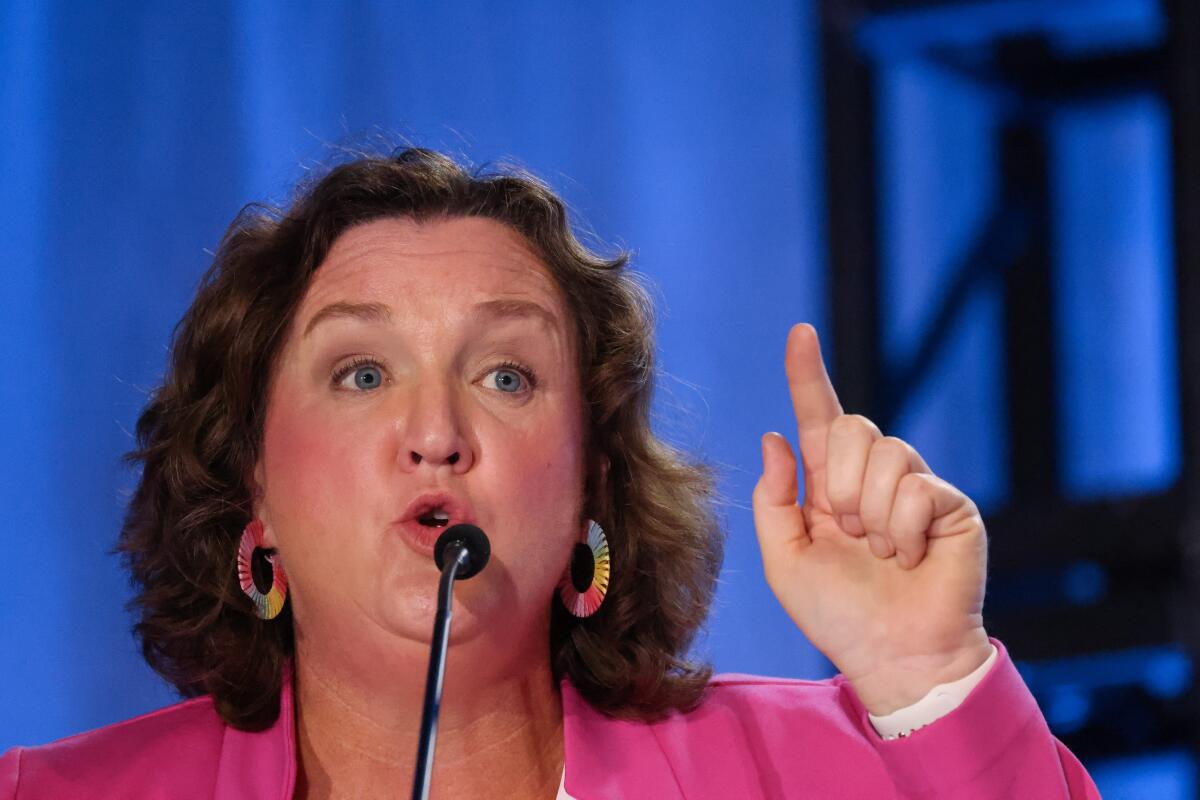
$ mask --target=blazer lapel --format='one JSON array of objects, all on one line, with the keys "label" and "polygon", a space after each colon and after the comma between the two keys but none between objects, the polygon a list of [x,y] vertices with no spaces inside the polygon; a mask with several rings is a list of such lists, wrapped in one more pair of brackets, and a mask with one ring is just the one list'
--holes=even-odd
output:
[{"label": "blazer lapel", "polygon": [[291,800],[294,790],[296,763],[292,673],[290,663],[284,667],[279,715],[275,723],[268,729],[252,733],[226,727],[216,778],[214,797],[223,800]]},{"label": "blazer lapel", "polygon": [[612,719],[595,710],[578,693],[568,680],[564,679],[561,684],[564,719],[565,790],[577,800],[598,800],[616,797],[634,800],[642,798],[661,800],[685,797],[651,726],[641,722]]}]

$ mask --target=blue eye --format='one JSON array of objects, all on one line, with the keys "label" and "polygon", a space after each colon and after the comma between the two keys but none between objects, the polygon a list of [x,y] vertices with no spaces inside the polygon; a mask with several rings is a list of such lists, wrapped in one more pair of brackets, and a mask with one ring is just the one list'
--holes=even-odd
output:
[{"label": "blue eye", "polygon": [[357,368],[353,374],[356,387],[362,389],[371,389],[375,388],[382,383],[382,376],[381,372],[377,367],[371,366]]},{"label": "blue eye", "polygon": [[[526,389],[528,385],[532,384],[532,380],[528,378],[518,369],[509,367],[503,367],[490,371],[486,377],[492,379],[490,388],[494,388],[501,392],[516,394]],[[485,386],[489,382],[485,379]]]},{"label": "blue eye", "polygon": [[[342,388],[366,391],[375,389],[384,383],[381,369],[375,364],[368,362],[359,364],[350,364],[340,370],[336,378],[337,382]],[[352,386],[347,382],[352,378],[354,380]]]}]

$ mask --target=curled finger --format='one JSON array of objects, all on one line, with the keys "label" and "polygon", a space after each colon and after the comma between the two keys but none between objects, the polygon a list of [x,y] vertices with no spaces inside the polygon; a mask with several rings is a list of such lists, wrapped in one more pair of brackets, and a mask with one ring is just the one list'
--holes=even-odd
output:
[{"label": "curled finger", "polygon": [[927,550],[928,537],[935,515],[934,493],[940,489],[937,485],[940,479],[925,473],[908,473],[899,481],[890,520],[890,536],[897,549],[896,558],[901,567],[908,569],[917,566],[923,559]]},{"label": "curled finger", "polygon": [[862,536],[866,531],[861,520],[860,511],[863,484],[869,455],[873,443],[882,437],[880,431],[870,420],[858,415],[844,415],[834,420],[830,427],[826,454],[827,458],[826,490],[831,508],[842,530],[854,536]]}]

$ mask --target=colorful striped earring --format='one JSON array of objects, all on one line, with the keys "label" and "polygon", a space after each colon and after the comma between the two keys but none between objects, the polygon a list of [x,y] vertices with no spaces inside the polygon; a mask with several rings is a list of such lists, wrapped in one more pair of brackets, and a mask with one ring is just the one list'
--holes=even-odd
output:
[{"label": "colorful striped earring", "polygon": [[[255,519],[246,525],[240,541],[237,557],[237,572],[241,588],[254,604],[257,616],[265,620],[274,619],[282,610],[287,594],[287,577],[276,550],[263,547],[264,529],[261,521]],[[270,588],[265,593],[258,587],[270,581]]]},{"label": "colorful striped earring", "polygon": [[570,564],[559,585],[559,595],[567,610],[576,617],[585,618],[594,614],[603,602],[610,582],[611,568],[609,546],[603,529],[594,520],[586,520],[584,539],[575,545]]}]

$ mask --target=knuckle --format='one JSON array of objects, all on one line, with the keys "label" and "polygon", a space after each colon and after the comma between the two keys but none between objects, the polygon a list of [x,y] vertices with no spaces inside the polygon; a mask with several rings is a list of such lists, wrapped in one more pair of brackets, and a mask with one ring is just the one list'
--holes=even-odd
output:
[{"label": "knuckle", "polygon": [[859,436],[863,434],[874,436],[879,434],[878,428],[866,417],[856,414],[844,414],[834,419],[830,427],[831,434],[838,437],[844,437]]},{"label": "knuckle", "polygon": [[854,425],[853,421],[849,415],[842,415],[833,419],[830,425],[830,437],[841,438],[848,436],[852,432]]},{"label": "knuckle", "polygon": [[889,462],[897,462],[902,461],[907,463],[911,447],[905,441],[893,436],[885,436],[877,440],[872,446],[872,457],[880,457]]},{"label": "knuckle", "polygon": [[901,478],[897,488],[897,492],[898,496],[918,498],[927,496],[932,493],[933,488],[925,475],[921,473],[907,473]]},{"label": "knuckle", "polygon": [[979,522],[980,527],[983,527],[983,522],[982,515],[975,502],[968,496],[963,495],[967,512],[967,513]]},{"label": "knuckle", "polygon": [[895,436],[884,436],[879,440],[878,445],[890,452],[902,452],[906,450],[908,446],[905,441]]}]

